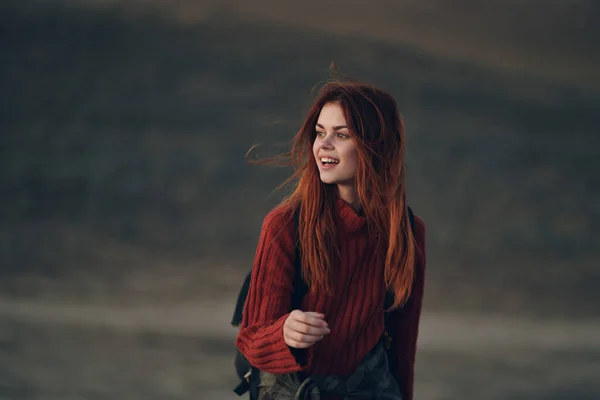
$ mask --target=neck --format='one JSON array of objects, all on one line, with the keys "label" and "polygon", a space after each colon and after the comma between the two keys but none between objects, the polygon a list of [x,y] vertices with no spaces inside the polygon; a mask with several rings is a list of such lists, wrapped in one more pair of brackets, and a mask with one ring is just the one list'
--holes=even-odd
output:
[{"label": "neck", "polygon": [[358,213],[361,211],[361,206],[355,188],[351,186],[338,185],[337,188],[339,197],[346,202]]}]

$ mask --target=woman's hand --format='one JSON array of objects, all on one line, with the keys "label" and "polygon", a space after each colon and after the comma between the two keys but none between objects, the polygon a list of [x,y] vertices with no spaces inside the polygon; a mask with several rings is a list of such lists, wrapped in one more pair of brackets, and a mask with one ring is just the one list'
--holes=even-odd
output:
[{"label": "woman's hand", "polygon": [[289,347],[301,349],[310,347],[322,339],[325,335],[331,333],[327,323],[324,319],[324,314],[313,312],[305,312],[298,310],[293,310],[284,322],[283,331],[284,340]]}]

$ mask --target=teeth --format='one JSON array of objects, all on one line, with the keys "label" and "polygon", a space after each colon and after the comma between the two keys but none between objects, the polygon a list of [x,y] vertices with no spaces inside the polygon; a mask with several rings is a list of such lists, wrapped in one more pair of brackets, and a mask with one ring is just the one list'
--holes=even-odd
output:
[{"label": "teeth", "polygon": [[324,163],[335,163],[335,164],[339,163],[339,161],[331,158],[324,157],[320,160]]}]

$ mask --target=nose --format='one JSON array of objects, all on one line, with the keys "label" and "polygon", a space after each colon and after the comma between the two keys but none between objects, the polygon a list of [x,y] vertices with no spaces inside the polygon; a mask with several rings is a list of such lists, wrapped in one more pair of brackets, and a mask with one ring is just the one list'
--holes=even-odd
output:
[{"label": "nose", "polygon": [[320,140],[320,146],[322,149],[331,150],[333,149],[333,146],[331,138],[333,136],[328,134]]}]

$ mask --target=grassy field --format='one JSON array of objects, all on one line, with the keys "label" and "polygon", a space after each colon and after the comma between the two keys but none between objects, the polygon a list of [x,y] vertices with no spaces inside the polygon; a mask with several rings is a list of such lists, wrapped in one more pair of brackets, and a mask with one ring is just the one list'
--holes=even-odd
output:
[{"label": "grassy field", "polygon": [[[92,399],[96,400],[113,399],[236,399],[230,389],[236,384],[232,367],[234,329],[227,327],[228,311],[227,302],[210,302],[164,307],[92,307],[79,304],[0,301],[0,399]],[[597,379],[597,366],[600,359],[599,322],[563,324],[559,322],[521,320],[431,313],[425,315],[422,323],[416,373],[416,399],[434,400],[469,399],[540,399],[589,400],[599,398],[600,388]]]}]

